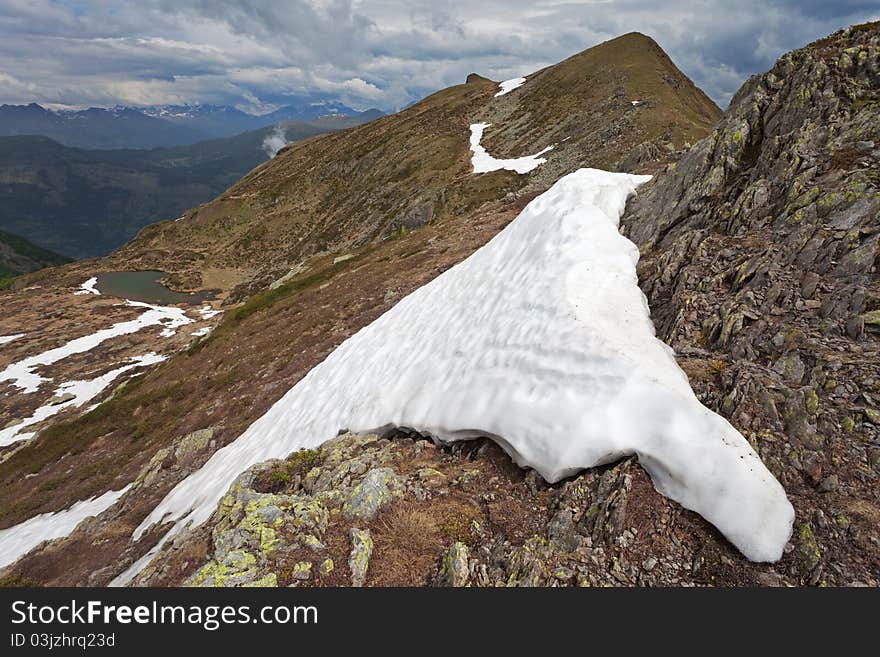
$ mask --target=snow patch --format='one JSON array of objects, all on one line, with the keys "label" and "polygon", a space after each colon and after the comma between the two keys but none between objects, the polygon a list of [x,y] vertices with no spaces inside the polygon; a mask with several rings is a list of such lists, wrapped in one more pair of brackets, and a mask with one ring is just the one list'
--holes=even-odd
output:
[{"label": "snow patch", "polygon": [[167,358],[150,351],[148,354],[132,358],[129,364],[119,367],[91,380],[75,380],[60,385],[55,392],[55,397],[62,397],[69,394],[74,396],[70,399],[60,403],[48,404],[36,409],[32,415],[18,424],[0,430],[0,446],[5,446],[23,440],[33,438],[34,433],[20,433],[24,428],[36,424],[69,408],[82,406],[96,397],[114,380],[122,374],[134,368],[152,365],[163,361]]},{"label": "snow patch", "polygon": [[108,583],[108,587],[123,587],[129,584],[150,562],[156,553],[158,553],[167,541],[175,535],[175,531],[169,529],[160,540],[141,557],[134,562],[124,571],[118,575]]},{"label": "snow patch", "polygon": [[171,519],[177,521],[169,534],[206,521],[235,478],[248,467],[271,458],[282,458],[298,448],[316,447],[344,428],[360,433],[395,426],[411,428],[444,442],[484,436],[494,437],[521,466],[532,466],[549,482],[635,453],[659,491],[714,523],[750,560],[777,561],[791,533],[794,512],[783,490],[747,442],[728,422],[700,404],[669,347],[655,337],[647,302],[637,283],[638,248],[617,231],[627,197],[650,177],[583,169],[564,177],[528,205],[514,221],[475,254],[400,301],[391,310],[341,344],[233,442],[216,452],[202,468],[178,484],[133,532],[136,540],[153,524]]},{"label": "snow patch", "polygon": [[37,367],[51,365],[72,355],[87,352],[109,339],[120,336],[137,332],[147,327],[164,323],[163,333],[194,321],[186,315],[184,310],[174,307],[156,306],[141,302],[125,300],[125,305],[148,309],[134,320],[116,323],[109,328],[100,330],[93,334],[74,339],[64,345],[9,365],[0,374],[0,382],[9,381],[25,393],[35,393],[44,382],[51,380],[41,376],[34,371]]},{"label": "snow patch", "polygon": [[497,159],[491,156],[480,143],[485,129],[492,125],[487,123],[478,123],[470,125],[470,145],[473,153],[472,157],[473,173],[485,173],[504,169],[514,171],[519,174],[524,174],[530,172],[542,163],[546,162],[546,158],[539,157],[553,149],[552,145],[533,155],[508,159]]},{"label": "snow patch", "polygon": [[78,291],[74,292],[75,295],[87,295],[89,294],[100,295],[100,293],[96,287],[97,281],[97,277],[92,277],[83,283]]},{"label": "snow patch", "polygon": [[79,523],[89,517],[98,515],[110,507],[130,488],[131,484],[118,491],[109,491],[96,498],[77,502],[64,511],[41,514],[12,527],[0,531],[0,568],[7,566],[26,554],[43,541],[61,538],[70,535]]},{"label": "snow patch", "polygon": [[19,334],[15,334],[6,336],[0,336],[0,346],[7,344],[11,342],[24,336],[24,332]]},{"label": "snow patch", "polygon": [[518,77],[510,80],[502,81],[499,85],[499,91],[494,95],[496,97],[502,96],[522,86],[526,81],[526,77]]},{"label": "snow patch", "polygon": [[191,333],[191,337],[201,337],[207,335],[211,332],[212,328],[210,326],[206,326],[195,331]]},{"label": "snow patch", "polygon": [[210,319],[217,315],[221,314],[224,311],[220,310],[215,310],[211,305],[206,305],[198,310],[198,312],[202,318],[206,319]]}]

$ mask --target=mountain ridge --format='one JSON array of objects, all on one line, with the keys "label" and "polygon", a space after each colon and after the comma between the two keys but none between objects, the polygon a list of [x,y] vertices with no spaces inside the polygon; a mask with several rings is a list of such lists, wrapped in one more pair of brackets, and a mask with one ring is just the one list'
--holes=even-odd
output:
[{"label": "mountain ridge", "polygon": [[145,149],[191,145],[204,140],[233,137],[242,133],[292,121],[311,122],[333,117],[370,119],[382,114],[379,110],[371,109],[359,112],[337,102],[329,102],[324,106],[329,110],[323,113],[307,104],[286,106],[266,115],[248,114],[229,106],[214,106],[210,105],[138,107],[118,106],[109,108],[67,109],[52,110],[35,103],[24,105],[0,105],[0,136],[42,135],[51,138],[68,147],[90,149]]},{"label": "mountain ridge", "polygon": [[[8,582],[103,585],[132,570],[138,584],[274,584],[674,585],[877,585],[878,439],[876,320],[876,182],[880,25],[835,34],[826,42],[781,58],[779,68],[748,81],[724,118],[669,67],[652,40],[633,34],[533,75],[519,88],[497,98],[498,85],[479,77],[436,94],[394,117],[290,146],[214,201],[189,212],[181,222],[154,224],[109,258],[61,267],[34,289],[3,296],[14,317],[61,307],[72,318],[123,312],[101,297],[69,294],[97,271],[119,268],[165,268],[173,285],[192,289],[217,284],[224,314],[207,338],[172,337],[170,344],[142,335],[140,348],[170,349],[171,359],[128,381],[92,412],[45,426],[34,439],[5,453],[0,465],[3,506],[0,528],[130,484],[132,488],[98,517],[84,522],[69,536],[33,551],[3,572]],[[415,435],[330,437],[319,449],[268,462],[242,474],[207,524],[171,539],[152,557],[168,526],[156,526],[132,542],[132,533],[171,489],[239,435],[343,341],[487,242],[564,172],[587,166],[654,174],[621,218],[622,229],[642,250],[638,279],[653,312],[658,336],[673,346],[698,398],[740,430],[785,487],[796,510],[795,534],[778,564],[748,564],[700,518],[657,494],[634,459],[588,471],[553,486],[518,468],[491,442],[441,449]],[[468,127],[490,122],[482,144],[494,158],[515,158],[553,147],[533,172],[471,174]],[[370,520],[329,513],[369,486],[385,483],[391,501]],[[373,547],[369,568],[348,564],[354,530]],[[24,337],[14,343],[20,357],[44,348]],[[68,321],[58,323],[53,340],[75,336]],[[285,525],[290,509],[305,509],[300,524]],[[119,345],[107,345],[102,357],[129,353]],[[79,377],[74,363],[56,376]],[[275,505],[278,515],[250,512]]]},{"label": "mountain ridge", "polygon": [[[504,227],[533,197],[550,186],[561,172],[588,166],[612,168],[635,151],[632,168],[652,171],[709,130],[704,124],[673,110],[675,94],[636,108],[628,96],[627,73],[595,56],[581,63],[577,84],[588,88],[580,96],[597,104],[583,104],[562,127],[532,117],[542,129],[518,136],[516,124],[529,122],[529,114],[517,106],[530,93],[530,82],[499,98],[497,83],[480,78],[437,92],[407,110],[343,132],[320,136],[289,146],[214,201],[185,213],[182,221],[156,223],[110,257],[68,266],[40,283],[43,288],[10,300],[38,312],[41,303],[75,302],[74,315],[106,300],[96,296],[61,296],[100,271],[147,269],[165,270],[173,288],[215,288],[225,317],[206,339],[193,344],[184,334],[148,348],[180,350],[176,357],[138,377],[92,413],[43,429],[35,440],[18,446],[0,465],[3,494],[15,500],[0,520],[4,526],[41,512],[58,510],[63,499],[81,499],[129,484],[148,463],[150,455],[184,436],[211,427],[210,448],[154,475],[136,497],[124,497],[118,522],[133,528],[173,485],[217,449],[230,441],[347,336],[369,323],[397,300],[471,254]],[[473,176],[470,163],[469,124],[495,121],[486,136],[493,157],[513,157],[556,144],[546,162],[526,176],[504,171]],[[118,574],[95,562],[113,553],[113,563],[126,568],[158,540],[156,532],[129,546],[122,533],[63,574],[50,565],[42,578],[68,582],[91,571],[103,583]],[[60,482],[57,459],[67,452],[65,471],[84,457],[90,464]],[[235,408],[215,403],[219,388],[198,394],[208,380],[222,382],[223,398],[236,399]],[[633,59],[646,58],[656,72],[656,58],[645,39]],[[106,440],[137,417],[132,439]],[[247,334],[248,358],[232,357]],[[75,336],[61,326],[53,334],[59,342]],[[24,483],[12,473],[23,470],[38,474]],[[22,337],[17,348],[26,354],[30,344]],[[546,94],[552,86],[538,85],[533,93]],[[680,89],[689,92],[679,71]]]}]

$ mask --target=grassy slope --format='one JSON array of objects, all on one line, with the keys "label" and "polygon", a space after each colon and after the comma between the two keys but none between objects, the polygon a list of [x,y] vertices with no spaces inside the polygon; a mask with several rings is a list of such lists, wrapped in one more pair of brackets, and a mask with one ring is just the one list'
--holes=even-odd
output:
[{"label": "grassy slope", "polygon": [[[608,42],[533,75],[521,91],[494,100],[497,84],[475,75],[470,83],[446,89],[397,114],[351,130],[298,143],[253,172],[219,198],[189,213],[187,221],[152,225],[117,255],[120,264],[157,268],[179,274],[182,285],[200,286],[199,270],[211,268],[239,269],[239,280],[252,280],[248,290],[258,289],[303,259],[324,251],[345,250],[387,237],[402,228],[462,215],[514,192],[543,190],[562,175],[584,165],[614,169],[619,159],[644,141],[664,141],[673,151],[706,134],[721,111],[681,73],[652,40],[634,33]],[[557,143],[548,163],[528,178],[504,171],[477,177],[469,175],[468,123],[488,119],[494,123],[486,138],[492,152],[502,156],[516,156]],[[634,111],[629,97],[651,99],[651,104]]]},{"label": "grassy slope", "polygon": [[[267,158],[261,144],[274,126],[228,138],[210,140],[187,146],[141,150],[92,151],[66,147],[45,137],[31,136],[0,138],[0,226],[71,257],[79,258],[105,254],[124,243],[145,226],[155,221],[178,216],[187,209],[216,196]],[[331,123],[315,124],[291,122],[285,126],[288,140],[299,140],[342,127]]]}]

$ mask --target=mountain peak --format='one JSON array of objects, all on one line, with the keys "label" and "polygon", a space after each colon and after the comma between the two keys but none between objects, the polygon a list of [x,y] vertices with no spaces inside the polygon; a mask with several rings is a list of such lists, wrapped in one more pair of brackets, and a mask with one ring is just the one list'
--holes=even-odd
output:
[{"label": "mountain peak", "polygon": [[466,79],[466,84],[491,83],[492,81],[485,77],[476,73],[470,73]]}]

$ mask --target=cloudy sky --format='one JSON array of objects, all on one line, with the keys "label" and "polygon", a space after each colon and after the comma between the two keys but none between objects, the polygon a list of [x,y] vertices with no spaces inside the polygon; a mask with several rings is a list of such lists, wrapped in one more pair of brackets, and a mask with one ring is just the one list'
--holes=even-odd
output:
[{"label": "cloudy sky", "polygon": [[341,100],[359,108],[396,109],[435,90],[459,82],[472,70],[497,80],[528,73],[624,32],[641,31],[654,37],[680,67],[723,107],[747,75],[768,69],[780,54],[850,24],[880,18],[880,0],[503,0],[284,0],[0,0],[0,103],[35,102],[78,106],[145,105],[176,103],[225,103],[253,112],[273,110],[291,96],[307,93]]}]

